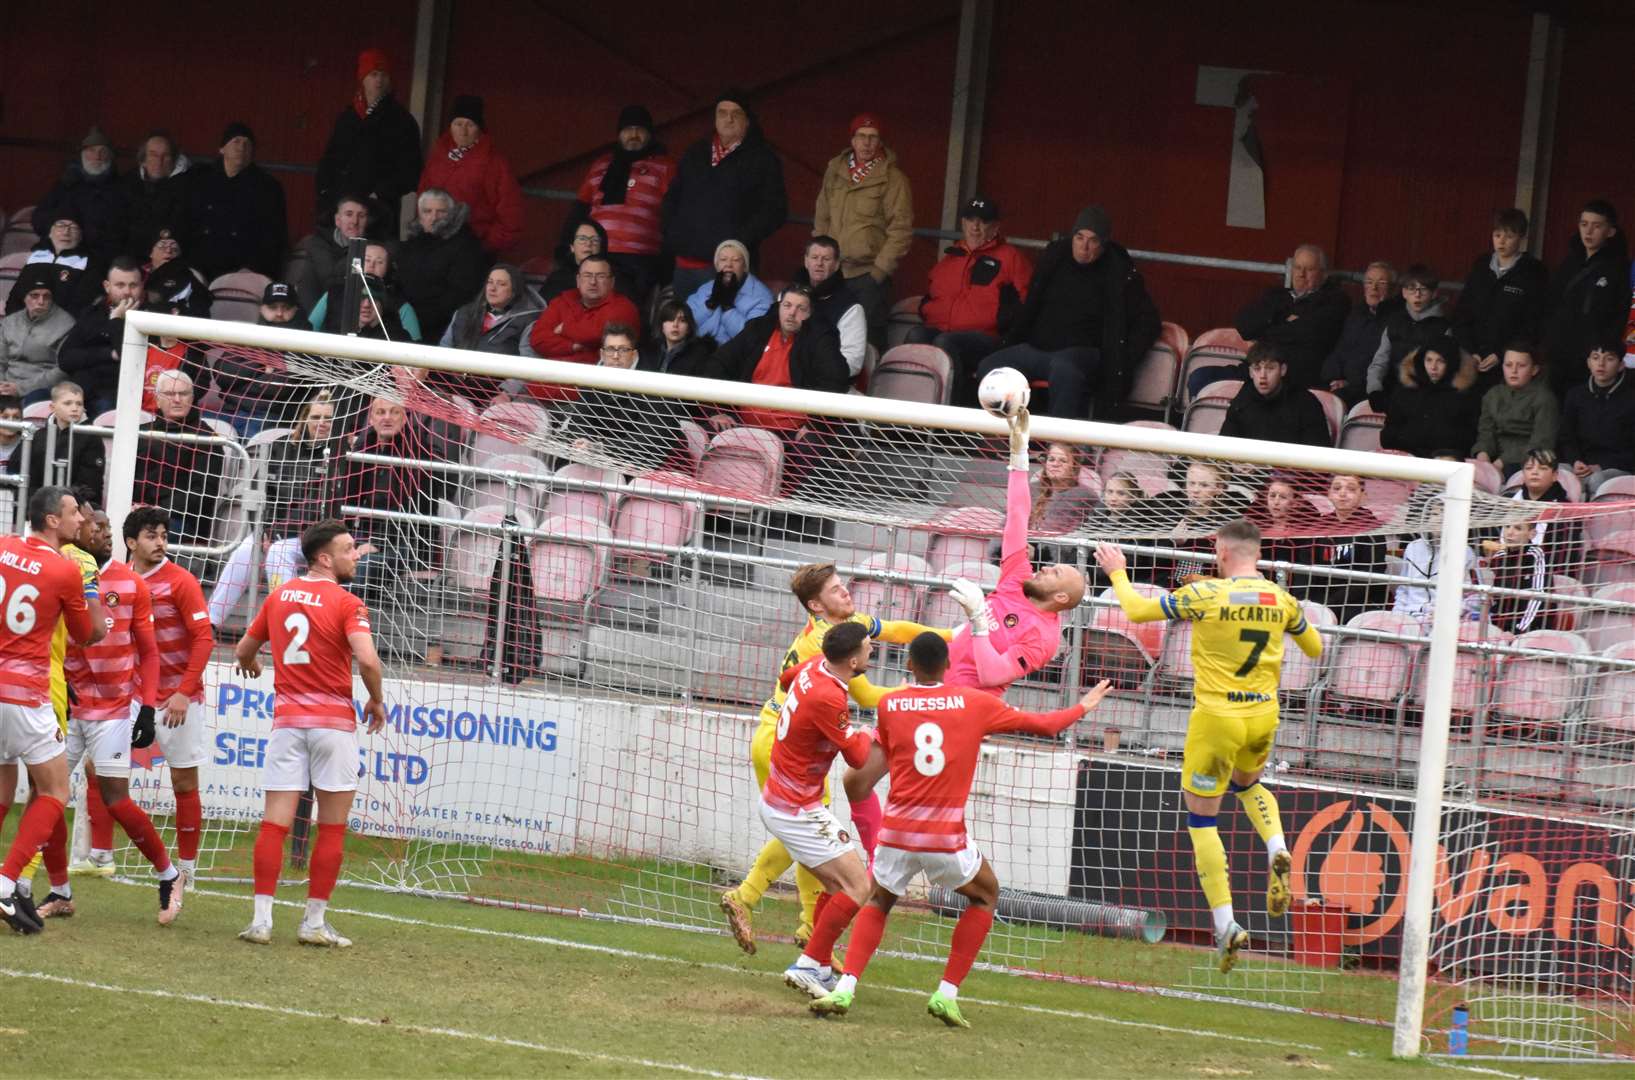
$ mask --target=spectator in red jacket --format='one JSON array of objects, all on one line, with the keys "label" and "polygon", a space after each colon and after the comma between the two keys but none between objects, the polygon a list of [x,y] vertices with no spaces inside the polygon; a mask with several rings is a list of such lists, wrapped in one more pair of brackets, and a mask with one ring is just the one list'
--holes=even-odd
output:
[{"label": "spectator in red jacket", "polygon": [[496,257],[517,245],[523,234],[523,206],[521,189],[508,161],[495,149],[485,130],[483,99],[472,94],[456,97],[449,129],[437,139],[423,169],[418,190],[422,192],[433,187],[446,191],[454,201],[470,206],[469,225],[491,257]]},{"label": "spectator in red jacket", "polygon": [[946,249],[943,258],[932,268],[919,311],[924,325],[911,329],[907,342],[935,345],[949,355],[954,364],[952,404],[976,406],[975,372],[981,361],[1001,346],[1003,336],[1026,294],[1032,271],[1031,261],[1016,248],[1003,240],[998,203],[979,194],[966,204],[959,219],[964,238]]},{"label": "spectator in red jacket", "polygon": [[606,252],[611,256],[616,269],[634,283],[633,297],[644,300],[659,277],[662,236],[662,203],[676,172],[676,161],[654,137],[652,115],[643,105],[626,106],[619,114],[614,148],[594,160],[577,192],[577,199],[564,225],[564,242],[571,242],[575,227],[588,218],[599,224],[607,234]]},{"label": "spectator in red jacket", "polygon": [[[609,323],[618,323],[630,327],[640,327],[641,319],[636,307],[629,299],[617,293],[613,286],[613,267],[608,255],[597,254],[585,258],[579,265],[576,288],[563,293],[550,302],[535,323],[520,348],[521,355],[581,363],[594,364],[599,359],[603,330]],[[549,400],[573,399],[577,394],[566,388],[534,383],[532,389],[535,396]]]}]

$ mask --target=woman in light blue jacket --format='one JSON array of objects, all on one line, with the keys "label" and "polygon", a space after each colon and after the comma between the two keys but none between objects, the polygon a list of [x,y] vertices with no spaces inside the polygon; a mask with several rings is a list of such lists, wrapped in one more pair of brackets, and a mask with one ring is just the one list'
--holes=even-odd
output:
[{"label": "woman in light blue jacket", "polygon": [[701,286],[686,300],[696,319],[698,335],[713,338],[717,345],[723,345],[737,335],[748,321],[769,311],[774,300],[771,291],[764,283],[749,273],[749,256],[747,247],[737,240],[729,239],[719,243],[714,256],[715,278]]}]

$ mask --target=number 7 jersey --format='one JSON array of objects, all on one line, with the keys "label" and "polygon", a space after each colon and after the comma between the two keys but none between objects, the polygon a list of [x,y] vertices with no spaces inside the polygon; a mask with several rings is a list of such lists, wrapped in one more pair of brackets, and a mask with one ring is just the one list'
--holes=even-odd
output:
[{"label": "number 7 jersey", "polygon": [[1298,601],[1276,584],[1259,576],[1205,579],[1163,596],[1159,601],[1166,619],[1192,623],[1191,655],[1195,672],[1195,697],[1198,704],[1218,713],[1258,713],[1276,709],[1285,636],[1304,634],[1308,625]]},{"label": "number 7 jersey", "polygon": [[267,598],[248,631],[250,636],[270,643],[273,658],[275,701],[273,728],[325,728],[350,732],[356,729],[356,712],[353,702],[352,649],[347,636],[370,631],[367,609],[363,601],[332,580],[304,577],[289,582]]}]

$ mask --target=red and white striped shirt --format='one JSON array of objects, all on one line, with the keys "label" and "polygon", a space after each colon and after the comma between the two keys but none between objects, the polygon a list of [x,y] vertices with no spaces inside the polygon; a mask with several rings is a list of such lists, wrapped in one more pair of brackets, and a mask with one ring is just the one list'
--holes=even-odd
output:
[{"label": "red and white striped shirt", "polygon": [[631,163],[625,200],[622,204],[604,205],[601,184],[613,158],[610,152],[594,161],[576,196],[590,207],[590,215],[607,233],[609,253],[655,255],[660,251],[662,236],[662,203],[676,172],[676,161],[666,155],[655,155]]},{"label": "red and white striped shirt", "polygon": [[794,671],[777,725],[767,781],[761,796],[768,806],[791,814],[821,805],[824,783],[837,752],[856,768],[864,764],[873,740],[866,731],[848,732],[849,706],[848,685],[826,667],[821,654]]},{"label": "red and white striped shirt", "polygon": [[193,702],[203,702],[203,675],[214,645],[214,637],[201,587],[192,574],[168,559],[141,575],[150,589],[153,612],[154,632],[159,650],[159,692],[156,700],[162,702],[178,692]]},{"label": "red and white striped shirt", "polygon": [[877,842],[903,851],[956,852],[968,846],[964,815],[985,735],[1024,732],[1043,735],[1057,735],[1085,714],[1078,705],[1046,714],[1026,714],[1014,709],[995,696],[979,689],[933,684],[907,687],[887,693],[877,705],[878,725],[876,737],[887,755],[891,784]]},{"label": "red and white striped shirt", "polygon": [[0,702],[35,707],[50,701],[50,649],[59,616],[64,620],[71,640],[82,640],[90,636],[92,626],[86,598],[87,594],[78,566],[42,539],[33,535],[0,537]]},{"label": "red and white striped shirt", "polygon": [[352,651],[349,634],[370,633],[368,614],[363,601],[332,580],[301,576],[268,597],[249,628],[248,635],[271,644],[274,666],[275,706],[273,728],[321,728],[353,732],[357,723],[353,702]]},{"label": "red and white striped shirt", "polygon": [[140,693],[143,705],[159,704],[159,654],[155,638],[150,590],[146,582],[123,563],[111,561],[100,570],[101,596],[106,613],[107,633],[101,641],[92,646],[70,645],[65,656],[64,671],[75,698],[71,713],[75,719],[98,722],[128,717],[132,700]]}]

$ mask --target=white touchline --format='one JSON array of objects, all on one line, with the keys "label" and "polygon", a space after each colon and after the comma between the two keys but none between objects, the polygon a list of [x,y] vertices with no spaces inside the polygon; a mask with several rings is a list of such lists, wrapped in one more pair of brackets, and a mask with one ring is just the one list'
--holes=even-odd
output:
[{"label": "white touchline", "polygon": [[[1513,1073],[1489,1067],[1470,1064],[1458,1063],[1426,1055],[1423,1059],[1434,1066],[1484,1075],[1503,1077],[1509,1080],[1537,1080],[1528,1074]],[[1563,1060],[1562,1064],[1571,1064]]]},{"label": "white touchline", "polygon": [[340,1022],[357,1026],[404,1033],[447,1037],[629,1066],[661,1069],[727,1080],[762,1080],[751,1075],[720,1071],[677,1063],[602,1053],[450,1028],[335,1014],[291,1007],[155,988],[132,987],[91,981],[44,972],[0,968],[0,976],[54,983],[80,989],[104,991],[273,1014],[298,1018]]},{"label": "white touchline", "polygon": [[[781,977],[781,973],[755,970],[735,965],[689,959],[547,936],[458,925],[356,909],[332,907],[329,912],[397,923],[593,952],[640,960],[678,964],[700,969],[758,976]],[[1165,1033],[1323,1053],[1327,1048],[1311,1044],[1275,1041],[1260,1037],[1236,1035],[1199,1028],[1182,1028],[1149,1022],[1124,1019],[1087,1012],[967,996],[960,1000],[970,1003]],[[924,989],[869,983],[867,989],[900,994],[927,995]],[[195,889],[194,895],[220,897],[243,901],[246,895],[206,889]],[[277,900],[279,906],[304,908],[304,902]]]}]

